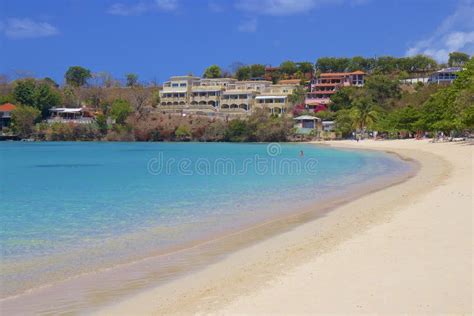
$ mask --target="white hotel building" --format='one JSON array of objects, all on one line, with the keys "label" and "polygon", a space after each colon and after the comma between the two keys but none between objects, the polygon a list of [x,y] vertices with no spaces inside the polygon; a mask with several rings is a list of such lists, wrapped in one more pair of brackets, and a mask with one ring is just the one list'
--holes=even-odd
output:
[{"label": "white hotel building", "polygon": [[298,85],[292,84],[274,85],[269,81],[238,81],[232,78],[207,79],[191,76],[174,76],[168,81],[164,83],[162,91],[160,91],[160,110],[170,112],[208,113],[237,114],[245,115],[250,113],[257,108],[263,108],[274,114],[278,114],[285,113],[289,106],[288,97]]}]

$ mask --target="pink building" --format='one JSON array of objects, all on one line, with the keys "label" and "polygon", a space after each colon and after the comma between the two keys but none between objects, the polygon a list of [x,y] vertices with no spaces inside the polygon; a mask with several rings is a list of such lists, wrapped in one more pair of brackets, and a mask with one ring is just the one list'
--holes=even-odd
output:
[{"label": "pink building", "polygon": [[310,90],[306,96],[305,103],[306,107],[314,109],[323,106],[325,106],[330,103],[330,98],[336,91],[342,87],[351,86],[363,86],[366,73],[361,71],[354,71],[356,72],[333,73],[323,73],[318,77],[312,80]]}]

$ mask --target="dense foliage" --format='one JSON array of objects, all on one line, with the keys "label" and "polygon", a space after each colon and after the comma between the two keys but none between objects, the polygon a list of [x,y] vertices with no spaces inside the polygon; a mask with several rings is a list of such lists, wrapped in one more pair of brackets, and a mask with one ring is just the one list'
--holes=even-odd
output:
[{"label": "dense foliage", "polygon": [[88,79],[92,78],[92,74],[91,71],[87,69],[80,66],[71,66],[67,71],[65,75],[66,84],[77,87],[84,86],[86,83]]},{"label": "dense foliage", "polygon": [[[83,67],[75,66],[68,69],[65,75],[67,85],[60,87],[50,78],[39,79],[25,78],[9,82],[0,75],[0,103],[10,102],[18,106],[12,114],[12,126],[8,130],[24,138],[32,137],[45,140],[85,140],[170,141],[261,141],[265,142],[292,140],[294,135],[293,120],[286,116],[272,116],[266,111],[257,111],[245,118],[211,118],[204,116],[161,113],[158,109],[159,99],[158,87],[153,84],[145,85],[138,82],[138,76],[132,73],[126,74],[122,84],[107,73],[92,73]],[[376,59],[359,57],[347,58],[320,58],[316,63],[316,71],[348,71],[361,69],[370,72],[363,87],[343,87],[334,94],[329,105],[319,107],[310,112],[304,104],[308,85],[298,86],[288,98],[293,108],[289,109],[295,115],[305,114],[316,115],[324,121],[328,120],[335,121],[338,134],[348,138],[355,133],[363,135],[373,131],[392,137],[405,137],[428,132],[432,134],[443,132],[449,136],[474,131],[474,62],[472,58],[466,60],[466,54],[456,52],[451,54],[449,64],[466,68],[452,85],[425,84],[405,85],[400,80],[408,73],[424,72],[438,65],[428,57],[418,56],[401,58],[381,57]],[[285,61],[269,72],[263,64],[244,65],[238,64],[235,68],[235,76],[239,81],[271,74],[273,79],[301,77],[303,82],[304,74],[314,71],[312,63]],[[96,118],[92,124],[56,123],[39,123],[49,115],[49,108],[58,106],[85,107]],[[212,65],[205,70],[204,76],[208,78],[218,78],[227,74],[216,65]]]},{"label": "dense foliage", "polygon": [[48,116],[50,108],[60,105],[62,101],[61,95],[57,89],[49,82],[45,80],[36,80],[29,78],[23,80],[19,80],[14,83],[14,87],[12,93],[14,101],[19,104],[36,108],[40,111],[43,118]]},{"label": "dense foliage", "polygon": [[12,111],[12,118],[13,122],[12,127],[15,132],[21,137],[28,137],[32,134],[33,130],[34,124],[40,116],[40,111],[34,107],[25,105],[21,105],[16,107],[16,109]]},{"label": "dense foliage", "polygon": [[210,65],[205,71],[203,75],[204,78],[221,78],[222,76],[222,71],[220,67],[216,65]]},{"label": "dense foliage", "polygon": [[438,66],[437,62],[433,59],[427,56],[421,55],[410,57],[405,57],[399,58],[388,56],[383,56],[376,58],[366,58],[361,56],[357,56],[352,58],[323,57],[318,59],[315,65],[316,71],[323,72],[340,72],[361,70],[370,73],[388,74],[404,72],[409,73],[425,72],[427,71],[436,69]]},{"label": "dense foliage", "polygon": [[365,86],[360,88],[350,87],[342,88],[333,95],[330,109],[335,112],[336,121],[339,131],[347,136],[354,131],[362,132],[370,130],[375,130],[379,132],[385,132],[390,136],[404,136],[419,134],[423,132],[442,132],[446,135],[453,135],[474,130],[474,61],[472,57],[465,65],[466,69],[462,71],[452,85],[444,85],[420,84],[414,87],[410,86],[402,87],[398,78],[391,75],[373,75],[368,78]]}]

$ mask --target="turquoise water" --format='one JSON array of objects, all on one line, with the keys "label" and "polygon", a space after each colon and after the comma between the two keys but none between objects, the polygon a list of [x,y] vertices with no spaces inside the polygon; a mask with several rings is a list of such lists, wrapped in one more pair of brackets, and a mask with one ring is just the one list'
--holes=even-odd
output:
[{"label": "turquoise water", "polygon": [[79,274],[166,252],[237,229],[289,212],[297,205],[304,206],[325,199],[342,195],[377,179],[388,178],[406,173],[411,167],[394,157],[383,153],[341,150],[298,144],[156,143],[32,143],[0,142],[0,223],[1,261],[0,280],[2,298],[19,294],[29,289]]}]

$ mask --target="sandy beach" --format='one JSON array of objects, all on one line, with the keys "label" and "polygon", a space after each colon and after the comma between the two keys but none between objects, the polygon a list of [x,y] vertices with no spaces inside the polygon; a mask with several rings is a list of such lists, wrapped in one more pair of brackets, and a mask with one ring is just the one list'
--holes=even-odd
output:
[{"label": "sandy beach", "polygon": [[472,289],[473,229],[472,212],[473,146],[461,143],[431,143],[427,140],[373,141],[367,140],[362,142],[340,141],[325,143],[334,146],[391,151],[407,159],[413,159],[421,165],[416,175],[404,182],[364,196],[338,207],[320,218],[231,254],[222,260],[206,268],[98,311],[99,315],[206,314],[222,315],[241,314],[310,314],[333,313],[343,314],[366,313],[422,313],[439,314],[443,313],[472,314]]}]

